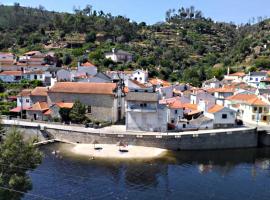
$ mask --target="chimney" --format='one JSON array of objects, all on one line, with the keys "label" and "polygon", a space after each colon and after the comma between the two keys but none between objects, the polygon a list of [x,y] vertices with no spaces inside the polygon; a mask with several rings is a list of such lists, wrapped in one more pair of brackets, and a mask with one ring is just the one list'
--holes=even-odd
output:
[{"label": "chimney", "polygon": [[227,70],[227,74],[229,77],[230,73],[230,68],[228,66]]},{"label": "chimney", "polygon": [[112,53],[115,54],[115,48],[112,48]]}]

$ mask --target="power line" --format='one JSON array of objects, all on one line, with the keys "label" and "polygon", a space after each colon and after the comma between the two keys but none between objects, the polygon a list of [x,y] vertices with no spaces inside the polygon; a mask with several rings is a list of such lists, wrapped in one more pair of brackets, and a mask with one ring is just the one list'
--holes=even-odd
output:
[{"label": "power line", "polygon": [[18,193],[30,196],[37,198],[40,198],[48,200],[58,200],[56,199],[44,196],[31,193],[29,193],[13,189],[6,187],[4,187],[0,186],[0,190],[1,189],[9,191]]}]

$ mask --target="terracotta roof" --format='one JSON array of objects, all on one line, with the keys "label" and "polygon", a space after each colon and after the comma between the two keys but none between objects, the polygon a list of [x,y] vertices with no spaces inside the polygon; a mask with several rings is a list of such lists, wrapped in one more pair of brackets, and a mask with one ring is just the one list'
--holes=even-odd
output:
[{"label": "terracotta roof", "polygon": [[233,87],[224,87],[222,88],[214,88],[206,89],[207,92],[212,93],[216,92],[223,93],[234,93],[235,92],[235,88]]},{"label": "terracotta roof", "polygon": [[117,85],[114,83],[92,83],[74,82],[58,82],[47,92],[52,93],[62,93],[81,94],[100,94],[113,95]]},{"label": "terracotta roof", "polygon": [[[21,112],[21,107],[19,106],[17,107],[16,107],[10,110],[10,112],[15,112],[16,113]],[[28,107],[23,107],[23,110],[27,110],[30,108]]]},{"label": "terracotta roof", "polygon": [[256,98],[258,97],[254,94],[237,94],[232,96],[231,96],[225,99],[228,100],[243,101],[245,101]]},{"label": "terracotta roof", "polygon": [[246,75],[244,72],[235,72],[237,73],[233,73],[228,76],[237,76],[242,77]]},{"label": "terracotta roof", "polygon": [[195,104],[194,104],[187,103],[183,104],[184,108],[192,110],[197,110],[198,108],[199,107]]},{"label": "terracotta roof", "polygon": [[32,96],[47,96],[48,88],[46,87],[36,87],[36,88],[32,90],[31,95]]},{"label": "terracotta roof", "polygon": [[220,111],[225,107],[215,104],[217,105],[215,105],[208,110],[208,113],[215,113]]},{"label": "terracotta roof", "polygon": [[48,109],[47,111],[43,113],[43,114],[48,116],[52,114],[52,110]]},{"label": "terracotta roof", "polygon": [[260,106],[266,106],[270,105],[268,104],[257,97],[255,99],[251,99],[247,100],[247,103],[251,105]]},{"label": "terracotta roof", "polygon": [[168,86],[172,85],[170,83],[161,79],[155,78],[151,79],[148,81],[153,85],[157,85]]},{"label": "terracotta roof", "polygon": [[184,105],[178,100],[174,101],[173,103],[169,104],[169,108],[172,109],[180,109],[184,108]]},{"label": "terracotta roof", "polygon": [[35,111],[45,111],[49,109],[47,102],[37,102],[28,109],[26,110]]},{"label": "terracotta roof", "polygon": [[240,101],[247,104],[252,105],[263,106],[267,106],[270,104],[268,104],[260,99],[260,98],[256,97],[258,96],[254,94],[237,94],[227,98],[227,100],[236,101]]},{"label": "terracotta roof", "polygon": [[133,79],[129,80],[141,88],[146,88],[148,87],[144,84],[143,84],[136,80],[131,80]]},{"label": "terracotta roof", "polygon": [[30,96],[32,89],[26,89],[22,90],[17,96],[18,97],[24,96],[22,97]]},{"label": "terracotta roof", "polygon": [[0,73],[0,75],[10,76],[14,75],[12,76],[21,76],[22,74],[22,72],[20,71],[4,71]]},{"label": "terracotta roof", "polygon": [[57,106],[61,108],[67,108],[71,109],[73,107],[74,103],[60,102],[59,102],[55,104],[57,105]]},{"label": "terracotta roof", "polygon": [[90,62],[85,62],[87,63],[82,63],[81,66],[86,67],[95,67],[95,65]]}]

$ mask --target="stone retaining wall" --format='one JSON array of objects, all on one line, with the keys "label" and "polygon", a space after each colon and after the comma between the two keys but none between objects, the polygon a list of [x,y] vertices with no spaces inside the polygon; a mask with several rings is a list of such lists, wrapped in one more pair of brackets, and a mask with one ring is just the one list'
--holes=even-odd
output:
[{"label": "stone retaining wall", "polygon": [[256,129],[250,129],[243,131],[226,132],[225,129],[223,133],[209,134],[203,134],[178,135],[174,136],[170,135],[163,136],[159,135],[126,135],[90,133],[83,133],[71,131],[64,131],[52,129],[46,129],[47,132],[56,139],[66,141],[77,143],[91,143],[96,139],[99,143],[110,144],[115,144],[120,141],[133,145],[153,147],[163,148],[171,150],[195,150],[218,149],[245,148],[256,147],[258,146],[258,137]]}]

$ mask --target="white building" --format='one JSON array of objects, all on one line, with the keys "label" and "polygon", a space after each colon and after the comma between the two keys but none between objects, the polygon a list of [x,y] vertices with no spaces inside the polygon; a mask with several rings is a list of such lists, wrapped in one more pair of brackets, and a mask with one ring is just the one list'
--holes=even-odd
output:
[{"label": "white building", "polygon": [[231,74],[226,74],[228,75],[224,76],[224,80],[230,82],[242,82],[244,81],[244,77],[247,75],[243,72],[238,72]]},{"label": "white building", "polygon": [[138,69],[132,73],[130,78],[133,80],[137,81],[143,84],[146,84],[144,83],[148,82],[148,71],[145,71],[143,70]]},{"label": "white building", "polygon": [[249,72],[249,74],[244,77],[244,81],[250,85],[250,86],[254,87],[258,87],[261,81],[267,78],[267,72]]},{"label": "white building", "polygon": [[148,131],[165,132],[167,129],[167,109],[166,105],[160,105],[158,102],[158,94],[156,93],[145,92],[143,91],[131,91],[127,94],[126,99],[126,130],[143,131]]},{"label": "white building", "polygon": [[108,59],[110,59],[115,62],[117,63],[120,62],[132,62],[133,58],[133,55],[132,54],[122,50],[117,50],[114,48],[113,47],[112,52],[105,53],[105,57]]},{"label": "white building", "polygon": [[204,116],[213,120],[213,128],[225,128],[234,127],[236,123],[236,111],[233,110],[226,107],[221,106],[216,104],[210,108],[204,111]]},{"label": "white building", "polygon": [[202,85],[203,88],[220,88],[222,86],[221,81],[219,81],[215,76],[214,78],[204,81]]},{"label": "white building", "polygon": [[264,123],[269,124],[270,120],[270,115],[269,111],[270,105],[268,101],[261,96],[258,96],[254,94],[237,94],[235,95],[230,97],[226,99],[226,101],[225,105],[229,108],[233,109],[238,112],[238,117],[244,121],[244,122],[253,123]]}]

